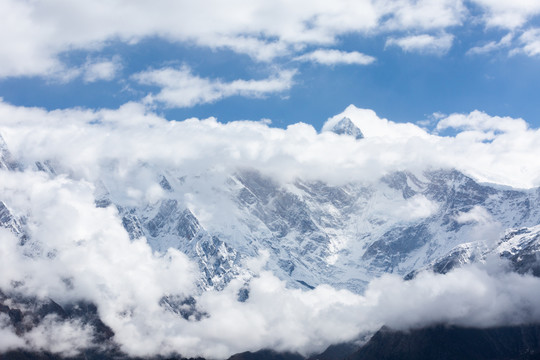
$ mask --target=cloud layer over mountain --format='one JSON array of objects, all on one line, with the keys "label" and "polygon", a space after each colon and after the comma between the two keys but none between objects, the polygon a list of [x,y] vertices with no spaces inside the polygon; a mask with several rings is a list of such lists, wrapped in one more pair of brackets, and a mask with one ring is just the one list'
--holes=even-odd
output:
[{"label": "cloud layer over mountain", "polygon": [[[210,291],[199,294],[196,287],[197,269],[187,256],[172,248],[163,253],[154,253],[144,239],[130,240],[115,207],[96,208],[96,184],[103,178],[119,186],[113,190],[122,205],[154,203],[165,195],[151,169],[175,169],[210,182],[204,186],[220,186],[206,179],[224,179],[238,168],[255,168],[284,184],[299,178],[337,183],[375,181],[392,170],[421,170],[427,168],[457,168],[481,180],[519,187],[540,186],[540,131],[529,128],[525,120],[498,117],[479,112],[441,116],[431,131],[414,124],[399,124],[378,117],[375,112],[351,106],[328,121],[320,134],[310,125],[299,123],[284,129],[270,128],[266,122],[238,121],[221,125],[216,119],[169,121],[133,102],[114,110],[71,109],[54,111],[13,106],[4,102],[0,103],[0,131],[14,159],[21,161],[22,171],[0,171],[0,198],[18,220],[23,218],[31,236],[23,247],[13,231],[0,228],[0,289],[62,302],[85,300],[97,304],[100,317],[115,333],[115,339],[128,354],[137,355],[178,352],[186,356],[226,357],[236,352],[269,348],[307,353],[322,350],[330,344],[354,339],[361,333],[375,331],[383,325],[406,329],[440,322],[479,327],[540,321],[540,278],[506,272],[504,263],[493,260],[482,266],[470,266],[442,275],[423,273],[407,283],[393,274],[373,280],[362,295],[324,285],[309,291],[290,289],[274,275],[264,270],[265,254],[251,261],[250,295],[244,303],[237,300],[243,281],[234,279],[223,291]],[[0,317],[0,350],[22,347],[63,353],[91,343],[86,325],[60,322],[53,318],[25,335],[17,336],[4,317]],[[398,207],[381,202],[379,211],[401,218],[429,216],[435,205],[419,195]],[[198,309],[207,314],[199,321],[187,320],[159,305],[163,296],[195,297]],[[458,216],[459,221],[477,221],[479,236],[495,236],[494,226],[481,208]],[[360,140],[327,131],[345,115],[362,130],[365,138]],[[55,174],[32,170],[35,161],[54,164]],[[59,336],[53,341],[47,338],[53,332]]]},{"label": "cloud layer over mountain", "polygon": [[[53,160],[66,167],[77,177],[95,180],[101,176],[125,177],[134,169],[138,171],[141,163],[155,164],[160,167],[180,167],[191,173],[206,171],[226,172],[242,166],[259,169],[264,173],[290,180],[295,178],[318,179],[334,183],[377,179],[388,172],[402,169],[455,168],[480,180],[521,188],[540,186],[540,166],[538,162],[540,134],[539,129],[531,129],[524,120],[494,116],[478,111],[467,114],[438,115],[432,131],[411,123],[396,123],[378,117],[373,111],[350,106],[342,113],[328,120],[320,134],[310,124],[298,123],[283,129],[269,127],[265,122],[239,121],[223,124],[214,118],[179,121],[168,121],[137,103],[128,103],[115,110],[106,109],[98,110],[72,109],[49,111],[37,108],[18,107],[2,102],[0,106],[1,125],[0,129],[11,152],[26,162]],[[363,131],[366,138],[360,141],[326,131],[346,115]],[[145,195],[153,184],[134,184]],[[118,168],[113,173],[107,163]],[[139,181],[135,176],[125,181]]]}]

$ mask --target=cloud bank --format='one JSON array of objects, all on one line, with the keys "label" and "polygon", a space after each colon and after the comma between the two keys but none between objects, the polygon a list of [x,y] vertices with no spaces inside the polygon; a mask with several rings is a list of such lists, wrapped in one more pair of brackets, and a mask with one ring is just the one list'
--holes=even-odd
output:
[{"label": "cloud bank", "polygon": [[[529,127],[524,120],[489,115],[480,111],[443,116],[431,132],[411,123],[397,123],[378,117],[374,111],[350,106],[343,112],[329,119],[319,134],[311,125],[299,123],[284,129],[273,128],[262,122],[240,121],[222,124],[214,118],[179,121],[169,121],[148,110],[143,104],[128,103],[115,110],[106,109],[100,110],[71,109],[51,111],[35,108],[18,107],[2,102],[0,106],[0,131],[13,155],[28,164],[53,158],[75,176],[93,181],[110,171],[104,164],[116,162],[126,174],[143,162],[165,167],[184,167],[186,171],[195,172],[210,169],[225,172],[244,166],[260,169],[264,173],[290,180],[295,178],[318,179],[333,182],[374,180],[391,171],[432,167],[456,168],[480,180],[522,188],[540,186],[540,167],[538,163],[540,131]],[[345,116],[350,118],[363,132],[366,139],[359,141],[326,131]]]}]

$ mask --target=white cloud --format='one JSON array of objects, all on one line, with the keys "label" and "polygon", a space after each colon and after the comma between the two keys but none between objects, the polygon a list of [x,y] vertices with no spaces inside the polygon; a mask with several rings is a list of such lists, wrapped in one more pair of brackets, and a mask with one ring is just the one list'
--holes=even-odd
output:
[{"label": "white cloud", "polygon": [[438,209],[437,203],[431,201],[422,195],[416,195],[408,199],[404,199],[401,201],[397,201],[395,196],[391,201],[390,197],[381,196],[374,201],[374,205],[371,210],[378,218],[391,220],[392,219],[399,219],[402,221],[411,221],[428,217],[434,214]]},{"label": "white cloud", "polygon": [[144,100],[149,103],[156,102],[160,102],[169,107],[189,107],[199,104],[210,103],[228,97],[234,96],[257,97],[263,97],[269,94],[281,93],[291,88],[293,82],[294,70],[284,70],[268,78],[260,80],[242,80],[242,79],[226,82],[219,80],[198,77],[192,73],[190,67],[183,66],[178,69],[172,68],[165,68],[157,70],[151,70],[133,75],[133,78],[141,84],[157,86],[161,87],[160,92],[155,95],[151,94]]},{"label": "white cloud", "polygon": [[453,26],[460,25],[465,17],[466,8],[461,0],[407,0],[385,1],[375,1],[379,10],[382,13],[387,16],[387,20],[382,24],[387,28],[396,30],[413,29],[425,30],[442,29]]},{"label": "white cloud", "polygon": [[347,52],[338,50],[330,49],[319,49],[312,52],[304,54],[295,58],[294,60],[301,61],[309,61],[314,62],[325,65],[348,64],[364,65],[368,65],[374,62],[377,58],[355,51],[351,52]]},{"label": "white cloud", "polygon": [[24,340],[19,337],[16,333],[15,329],[10,325],[10,320],[8,315],[0,312],[0,352],[4,352],[18,348],[22,348],[25,344]]},{"label": "white cloud", "polygon": [[524,31],[513,31],[504,36],[498,41],[491,41],[484,45],[471,48],[466,54],[484,54],[505,48],[509,48],[509,55],[523,54],[532,57],[540,55],[540,28],[531,28]]},{"label": "white cloud", "polygon": [[48,81],[61,84],[69,82],[80,77],[86,83],[90,83],[98,81],[109,81],[115,78],[122,67],[119,56],[116,56],[109,60],[105,59],[89,59],[83,64],[81,66],[67,67],[63,65],[54,70],[49,71],[46,75]]},{"label": "white cloud", "polygon": [[493,248],[502,236],[504,232],[502,225],[494,220],[491,214],[483,207],[477,205],[468,211],[458,213],[454,220],[461,224],[473,224],[472,228],[466,230],[463,236],[468,241],[474,241],[487,244],[486,249]]},{"label": "white cloud", "polygon": [[62,49],[55,44],[53,38],[55,34],[54,26],[35,26],[38,24],[33,20],[34,14],[31,4],[26,2],[14,1],[3,1],[0,5],[0,42],[2,45],[0,48],[0,77],[13,76],[44,74],[55,72],[63,68],[55,54]]},{"label": "white cloud", "polygon": [[438,209],[438,205],[428,199],[424,196],[420,195],[416,195],[407,201],[407,205],[403,208],[403,212],[402,217],[407,217],[410,219],[415,219],[424,218],[433,215]]},{"label": "white cloud", "polygon": [[[533,286],[538,279],[531,277],[525,277],[515,274],[492,274],[475,266],[455,270],[445,275],[438,275],[430,273],[422,273],[414,282],[403,282],[400,278],[392,276],[385,276],[371,283],[365,295],[367,299],[373,299],[380,310],[384,309],[383,313],[384,323],[391,327],[406,329],[412,324],[419,326],[443,322],[449,324],[486,327],[504,323],[518,323],[525,320],[529,311],[532,318],[537,318],[540,314],[538,309],[532,309],[526,310],[529,306],[527,302],[539,294],[540,288],[525,290],[521,286]],[[517,310],[515,319],[510,309]],[[519,293],[516,298],[511,294],[515,291]]]},{"label": "white cloud", "polygon": [[4,0],[0,5],[0,77],[38,75],[49,75],[68,70],[57,57],[73,50],[98,51],[112,42],[117,41],[134,44],[144,38],[157,37],[173,42],[180,42],[217,49],[225,48],[250,56],[259,61],[270,61],[276,57],[292,55],[307,45],[333,45],[340,35],[351,34],[362,36],[384,31],[423,30],[441,30],[460,24],[464,17],[464,8],[461,0],[434,1],[430,0],[415,1],[409,0],[374,1],[365,0],[311,1],[306,0],[249,2],[244,0],[235,0],[224,3],[217,0],[207,0],[195,2],[163,0],[153,4],[136,3],[126,0],[115,2],[100,0],[91,3],[81,2],[74,4],[65,0],[53,0],[46,2],[22,2],[15,0]]},{"label": "white cloud", "polygon": [[523,45],[521,48],[517,48],[512,51],[512,54],[519,53],[523,53],[529,56],[536,56],[540,55],[540,28],[533,28],[524,32],[519,38],[520,43]]},{"label": "white cloud", "polygon": [[526,131],[528,127],[526,122],[522,119],[516,119],[508,117],[491,116],[483,112],[475,110],[469,114],[453,114],[439,121],[435,129],[439,131],[449,128],[452,128],[467,131],[492,132],[503,132],[507,133],[514,132],[522,132]]},{"label": "white cloud", "polygon": [[[299,351],[304,354],[323,350],[328,343],[351,340],[363,332],[379,329],[383,324],[400,329],[430,325],[442,322],[455,325],[484,327],[507,323],[527,322],[540,316],[539,308],[530,309],[530,305],[540,293],[538,287],[531,289],[523,286],[536,286],[540,281],[532,276],[526,277],[510,274],[499,277],[477,268],[458,269],[446,275],[422,273],[414,280],[406,282],[396,275],[386,275],[372,281],[363,295],[355,295],[347,291],[339,291],[323,285],[312,291],[287,290],[283,283],[268,273],[262,272],[259,278],[254,278],[251,287],[250,297],[246,303],[239,303],[228,299],[235,291],[227,290],[223,293],[209,293],[202,296],[201,303],[204,307],[213,309],[214,316],[194,325],[192,330],[198,335],[204,331],[211,343],[221,342],[228,347],[230,353],[245,350],[245,346],[238,346],[238,339],[242,339],[253,350],[266,347],[278,350]],[[206,356],[221,357],[212,347],[206,349]],[[508,287],[505,281],[517,281]],[[232,321],[238,326],[230,327]],[[194,356],[197,352],[188,355]]]},{"label": "white cloud", "polygon": [[62,355],[68,357],[77,355],[83,350],[93,345],[93,329],[88,325],[83,324],[77,321],[65,321],[54,315],[48,315],[35,327],[23,335],[26,342],[26,347],[40,351],[44,351]]},{"label": "white cloud", "polygon": [[535,0],[518,0],[514,1],[498,0],[474,0],[472,1],[481,6],[485,11],[482,15],[487,26],[494,27],[498,27],[512,29],[518,28],[526,24],[529,19],[539,14],[540,14],[540,3]]},{"label": "white cloud", "polygon": [[[60,58],[74,50],[90,51],[90,57],[115,41],[134,44],[146,38],[156,37],[170,42],[201,46],[213,49],[230,49],[235,52],[248,55],[257,61],[269,62],[278,57],[296,57],[308,46],[327,46],[336,44],[341,36],[348,35],[367,37],[377,34],[392,33],[385,45],[398,45],[406,51],[443,54],[452,47],[453,37],[450,33],[452,27],[461,26],[470,16],[468,8],[472,5],[461,0],[365,0],[310,1],[306,0],[249,2],[237,0],[224,4],[217,0],[207,0],[196,2],[163,0],[154,4],[136,3],[125,0],[112,3],[102,0],[73,4],[63,0],[51,0],[46,3],[5,0],[0,4],[0,77],[27,76],[45,76],[66,82],[81,74],[73,72],[85,64],[67,65]],[[536,0],[507,1],[503,0],[475,0],[487,25],[513,29],[522,28],[535,16],[540,15],[540,6]],[[372,58],[353,52],[348,54],[322,53],[317,51],[300,59],[322,62],[367,64]],[[103,61],[87,67],[86,81],[112,78],[118,69],[118,63]],[[472,52],[486,52],[502,44],[488,43],[482,47],[478,47]],[[421,35],[404,35],[412,31]],[[525,48],[525,53],[536,53]],[[427,34],[440,33],[436,36]]]},{"label": "white cloud", "polygon": [[469,173],[484,181],[511,184],[502,179],[511,175],[516,180],[520,178],[537,179],[532,182],[516,181],[513,185],[519,187],[530,187],[533,183],[537,185],[539,170],[530,168],[526,165],[534,160],[538,155],[538,150],[533,144],[540,140],[540,131],[536,129],[529,129],[527,123],[522,119],[515,119],[508,117],[491,116],[483,112],[474,111],[469,114],[453,114],[439,121],[436,130],[440,131],[449,128],[458,130],[457,136],[448,138],[453,145],[445,150],[452,156],[456,156],[469,164]]},{"label": "white cloud", "polygon": [[167,121],[136,103],[129,103],[115,110],[106,109],[97,111],[71,109],[48,112],[42,109],[13,106],[2,102],[0,106],[0,133],[16,155],[30,162],[46,158],[59,160],[81,176],[100,176],[102,164],[116,159],[126,166],[124,173],[139,162],[191,166],[197,171],[213,167],[227,169],[244,166],[260,169],[263,173],[288,178],[318,178],[332,182],[376,179],[389,171],[397,169],[420,169],[430,165],[438,167],[454,167],[482,180],[519,187],[540,186],[539,142],[540,132],[536,129],[529,129],[523,120],[493,116],[477,111],[467,114],[453,114],[440,120],[437,129],[453,128],[458,132],[453,136],[438,136],[410,123],[396,123],[379,117],[371,110],[350,106],[344,112],[333,117],[324,125],[323,130],[327,130],[344,116],[349,117],[366,135],[362,141],[340,137],[326,131],[319,135],[312,126],[305,124],[290,125],[286,130],[270,127],[259,122],[232,122],[222,125],[212,118],[204,120]]},{"label": "white cloud", "polygon": [[469,212],[460,213],[456,216],[456,220],[458,223],[462,223],[475,222],[480,224],[484,224],[492,222],[492,216],[488,213],[486,209],[480,206],[475,206]]},{"label": "white cloud", "polygon": [[82,69],[83,75],[83,80],[86,82],[93,82],[101,80],[105,80],[108,81],[114,79],[121,68],[120,60],[117,56],[111,60],[94,60],[96,59],[89,60],[85,63]]},{"label": "white cloud", "polygon": [[415,35],[398,38],[391,37],[386,40],[385,47],[392,46],[399,46],[404,52],[417,52],[429,54],[443,55],[449,51],[452,46],[454,37],[450,34],[443,34],[436,36],[425,34]]},{"label": "white cloud", "polygon": [[492,52],[502,48],[509,47],[514,39],[514,34],[511,32],[504,36],[497,42],[493,41],[489,42],[484,45],[471,48],[466,52],[470,55],[479,54],[484,54]]}]

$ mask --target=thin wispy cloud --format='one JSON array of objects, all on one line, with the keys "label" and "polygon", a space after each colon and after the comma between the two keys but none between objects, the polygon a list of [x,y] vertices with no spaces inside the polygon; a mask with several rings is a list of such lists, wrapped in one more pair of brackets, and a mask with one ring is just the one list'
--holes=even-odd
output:
[{"label": "thin wispy cloud", "polygon": [[111,60],[103,59],[92,59],[87,61],[83,66],[81,70],[83,74],[83,80],[89,83],[99,81],[109,81],[113,80],[121,69],[122,68],[121,63],[118,57]]},{"label": "thin wispy cloud", "polygon": [[141,84],[156,86],[162,89],[156,94],[150,94],[143,101],[147,103],[162,103],[168,107],[189,107],[200,104],[211,103],[224,98],[235,96],[258,98],[287,91],[292,87],[295,70],[284,70],[265,79],[257,80],[249,80],[239,79],[227,82],[217,79],[202,78],[193,74],[190,68],[186,66],[178,68],[166,68],[142,72],[134,75],[133,79]]},{"label": "thin wispy cloud", "polygon": [[476,46],[468,50],[466,53],[470,55],[487,54],[500,49],[509,48],[511,45],[515,37],[513,33],[511,32],[504,36],[498,41],[491,41],[485,44],[480,46]]},{"label": "thin wispy cloud", "polygon": [[519,53],[523,53],[529,56],[536,56],[540,55],[540,28],[533,28],[524,32],[519,38],[520,43],[522,47],[515,50],[515,52]]},{"label": "thin wispy cloud", "polygon": [[293,59],[297,61],[312,62],[324,65],[369,65],[376,61],[376,58],[356,51],[349,52],[332,49],[319,49],[312,52],[304,54]]},{"label": "thin wispy cloud", "polygon": [[391,37],[386,40],[385,47],[397,46],[406,52],[415,52],[427,54],[442,55],[446,54],[452,46],[454,38],[454,36],[449,34],[443,34],[435,36],[427,34],[422,34],[420,35],[415,35],[398,38]]}]

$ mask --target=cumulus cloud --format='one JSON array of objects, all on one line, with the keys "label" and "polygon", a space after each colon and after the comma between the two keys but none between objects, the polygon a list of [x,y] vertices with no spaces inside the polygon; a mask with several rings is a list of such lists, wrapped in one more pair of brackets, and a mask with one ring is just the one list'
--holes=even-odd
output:
[{"label": "cumulus cloud", "polygon": [[36,350],[62,354],[64,356],[75,356],[79,354],[81,350],[85,349],[93,345],[93,332],[91,326],[75,321],[64,321],[53,315],[49,315],[37,326],[32,329],[24,335],[28,347]]},{"label": "cumulus cloud", "polygon": [[511,56],[521,54],[532,57],[536,56],[540,54],[540,28],[531,28],[524,31],[513,31],[504,36],[498,41],[492,41],[485,44],[485,45],[474,47],[468,50],[467,54],[485,54],[502,49],[509,49],[508,54]]},{"label": "cumulus cloud", "polygon": [[15,329],[11,326],[8,315],[0,312],[0,351],[7,351],[22,347],[25,345],[24,340],[17,335]]},{"label": "cumulus cloud", "polygon": [[[142,338],[146,332],[153,316],[158,316],[163,310],[158,303],[164,295],[186,296],[195,292],[196,270],[185,254],[173,249],[161,254],[154,254],[144,239],[136,241],[130,241],[116,210],[109,208],[96,208],[94,203],[93,186],[84,180],[69,180],[64,176],[49,178],[44,173],[26,172],[18,173],[1,172],[2,183],[0,191],[3,201],[9,204],[14,215],[25,217],[30,239],[22,246],[14,235],[2,228],[0,253],[2,258],[0,288],[6,292],[15,292],[24,296],[43,298],[53,298],[61,304],[82,299],[97,304],[102,320],[113,328],[120,343],[132,341],[133,326]],[[54,317],[46,317],[40,324],[24,334],[25,347],[70,355],[92,343],[90,327],[73,321],[61,321]],[[132,346],[136,352],[137,343]]]},{"label": "cumulus cloud", "polygon": [[[454,156],[461,157],[462,161],[466,161],[467,153],[471,164],[469,173],[484,181],[509,184],[501,178],[513,173],[518,178],[538,179],[537,170],[527,169],[527,165],[536,155],[537,150],[531,145],[536,142],[540,133],[539,129],[529,129],[527,123],[522,119],[516,119],[508,117],[491,116],[481,111],[474,111],[469,114],[453,114],[440,120],[436,127],[437,132],[449,128],[458,130],[457,136],[451,138],[454,145],[446,150]],[[517,182],[512,185],[519,187],[529,187],[533,184],[537,184],[537,179],[532,182]],[[502,171],[497,174],[496,166],[502,165],[500,161],[505,163],[504,176]],[[478,171],[482,167],[486,171]],[[474,153],[474,157],[469,156]]]},{"label": "cumulus cloud", "polygon": [[[195,329],[205,328],[212,341],[222,341],[226,338],[232,351],[238,351],[243,347],[236,347],[237,338],[253,344],[252,349],[258,349],[266,346],[279,350],[294,350],[306,354],[324,349],[328,343],[352,340],[362,333],[375,331],[385,324],[394,328],[405,329],[430,325],[442,322],[455,325],[485,327],[507,324],[527,323],[540,317],[540,308],[531,305],[540,293],[538,286],[540,279],[512,274],[494,274],[480,268],[471,267],[457,270],[447,275],[422,273],[414,280],[407,282],[395,275],[386,275],[372,281],[363,295],[356,295],[344,290],[336,290],[323,284],[312,291],[285,289],[285,284],[266,271],[254,278],[250,288],[250,298],[244,303],[227,300],[227,289],[221,293],[206,293],[201,298],[202,306],[214,309],[214,316],[194,325]],[[238,325],[232,329],[229,324],[234,321]],[[217,356],[208,349],[207,356]],[[516,281],[508,287],[506,281]]]},{"label": "cumulus cloud", "polygon": [[487,26],[492,27],[498,27],[512,29],[523,26],[529,19],[539,14],[540,14],[540,3],[534,0],[509,1],[501,0],[473,0],[473,2],[481,6],[485,11],[482,16]]},{"label": "cumulus cloud", "polygon": [[[311,125],[299,123],[284,129],[272,128],[260,122],[235,122],[221,124],[212,118],[202,120],[168,121],[149,111],[142,104],[128,103],[116,110],[105,109],[97,111],[78,109],[47,111],[37,108],[16,107],[3,102],[0,106],[0,132],[16,156],[30,163],[37,160],[55,159],[83,177],[98,177],[108,170],[103,165],[115,159],[128,168],[121,170],[126,173],[139,162],[161,164],[174,167],[184,165],[201,171],[205,168],[230,169],[240,166],[253,167],[273,176],[288,178],[320,179],[335,183],[349,180],[376,179],[388,172],[398,169],[417,169],[432,165],[436,167],[454,167],[481,180],[519,187],[530,187],[539,185],[538,143],[540,134],[538,130],[529,128],[524,120],[493,116],[477,111],[466,114],[453,114],[439,120],[437,132],[451,127],[458,133],[453,136],[438,136],[410,123],[397,123],[378,117],[374,111],[350,106],[344,112],[329,119],[320,135]],[[366,138],[361,141],[342,137],[326,131],[345,116],[350,118],[362,131]]]},{"label": "cumulus cloud", "polygon": [[[285,2],[266,1],[250,2],[235,0],[225,5],[216,0],[207,0],[196,2],[164,0],[152,5],[124,0],[112,3],[102,0],[92,3],[67,4],[64,0],[53,0],[46,3],[5,0],[0,5],[0,40],[3,45],[0,51],[0,77],[43,76],[67,82],[82,74],[85,81],[110,80],[119,69],[119,63],[108,61],[74,65],[63,62],[74,51],[88,52],[90,56],[97,56],[101,50],[117,42],[134,45],[142,40],[154,37],[176,44],[194,45],[212,49],[228,49],[240,54],[247,54],[257,62],[270,62],[280,57],[323,63],[370,64],[373,58],[360,52],[345,52],[338,50],[317,50],[309,54],[299,55],[309,46],[325,46],[336,45],[342,36],[369,37],[378,34],[392,34],[386,42],[386,46],[399,46],[405,51],[439,55],[447,53],[453,42],[452,28],[463,25],[470,17],[470,3],[459,0],[394,0],[358,1],[340,0],[331,2],[300,0]],[[475,0],[487,25],[512,29],[524,28],[540,11],[536,0],[508,1]],[[502,43],[487,43],[472,52],[485,52],[502,45]],[[524,49],[527,54],[535,51]],[[117,21],[120,15],[124,21]],[[406,35],[412,32],[420,35]]]},{"label": "cumulus cloud", "polygon": [[296,57],[295,60],[300,61],[306,61],[318,63],[324,65],[328,65],[345,64],[349,65],[353,64],[360,65],[368,65],[374,62],[376,58],[356,51],[350,52],[341,51],[332,49],[319,49],[312,52]]},{"label": "cumulus cloud", "polygon": [[[446,275],[439,275],[427,272],[420,275],[414,282],[403,282],[400,278],[393,276],[384,276],[372,282],[365,293],[366,299],[373,299],[380,309],[385,309],[383,317],[386,324],[392,327],[406,329],[412,324],[420,326],[441,322],[458,325],[486,327],[504,324],[517,324],[523,322],[528,323],[540,315],[539,309],[530,302],[537,295],[540,290],[536,287],[538,279],[530,276],[522,276],[511,273],[492,273],[478,267],[467,267],[452,271]],[[516,310],[515,318],[510,309]],[[534,289],[524,289],[532,285]]]},{"label": "cumulus cloud", "polygon": [[228,82],[217,79],[202,78],[193,74],[190,68],[182,65],[179,69],[171,68],[166,68],[155,70],[151,70],[136,74],[132,77],[141,84],[161,87],[160,92],[155,95],[151,94],[144,99],[148,103],[159,102],[164,104],[168,107],[189,107],[199,104],[210,103],[230,96],[262,97],[269,94],[279,93],[290,89],[293,84],[294,70],[284,70],[268,78],[260,80],[246,80],[240,79]]},{"label": "cumulus cloud", "polygon": [[451,0],[439,1],[426,0],[358,1],[341,0],[332,2],[299,0],[284,2],[263,1],[251,2],[236,0],[225,4],[216,0],[199,1],[195,4],[187,1],[161,1],[155,4],[133,3],[125,0],[113,3],[101,0],[90,4],[83,3],[69,4],[62,0],[54,0],[46,3],[5,0],[0,6],[0,39],[3,45],[0,51],[0,77],[16,76],[49,75],[68,70],[58,56],[76,50],[95,52],[115,41],[134,44],[144,38],[157,37],[167,41],[193,44],[214,49],[226,48],[242,54],[247,54],[257,61],[270,61],[276,57],[294,54],[307,45],[333,45],[340,36],[353,33],[362,36],[382,31],[427,30],[442,30],[461,23],[465,13],[462,1]]},{"label": "cumulus cloud", "polygon": [[526,131],[528,127],[526,122],[522,119],[516,119],[509,117],[492,116],[480,111],[476,110],[468,114],[453,114],[439,121],[435,129],[439,131],[449,128],[452,128],[469,132],[502,132],[506,133],[517,132],[522,132]]},{"label": "cumulus cloud", "polygon": [[385,44],[385,47],[392,46],[397,46],[406,52],[415,52],[431,54],[442,55],[448,52],[452,45],[454,37],[450,34],[444,34],[436,36],[425,34],[415,35],[398,38],[388,38]]},{"label": "cumulus cloud", "polygon": [[376,3],[380,11],[388,17],[383,26],[393,29],[419,29],[424,30],[441,29],[461,24],[467,11],[462,0],[444,0],[440,1],[428,0],[412,1],[414,0],[398,0],[396,1],[377,1]]}]

